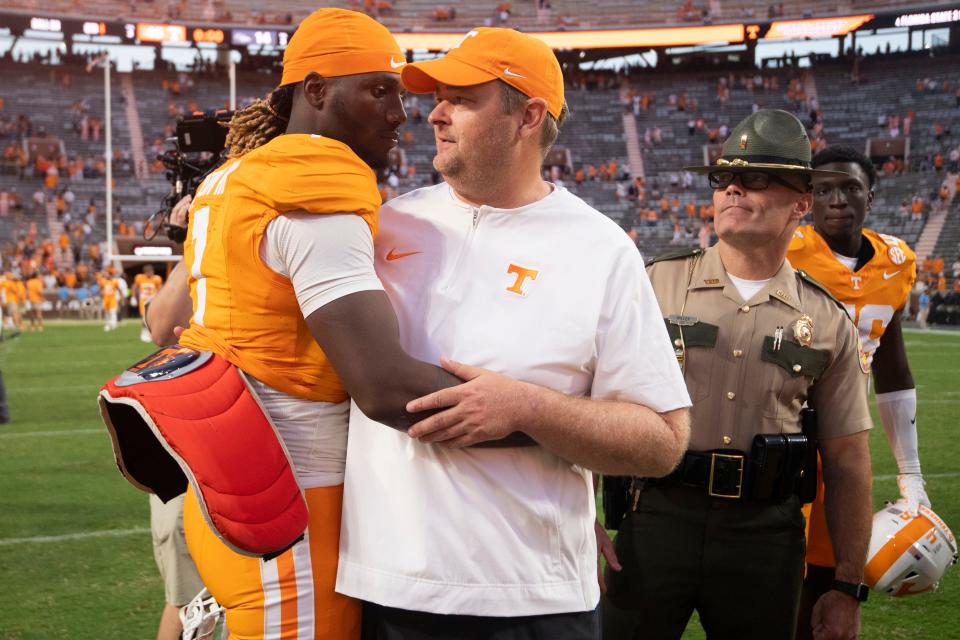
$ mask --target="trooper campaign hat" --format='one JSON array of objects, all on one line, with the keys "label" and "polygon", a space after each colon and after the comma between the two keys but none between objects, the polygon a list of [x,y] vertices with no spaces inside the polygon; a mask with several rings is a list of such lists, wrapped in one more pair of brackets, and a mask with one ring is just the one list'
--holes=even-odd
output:
[{"label": "trooper campaign hat", "polygon": [[847,174],[811,168],[811,145],[804,126],[796,116],[783,110],[764,109],[752,114],[737,125],[723,144],[721,154],[714,165],[683,167],[687,171],[703,174],[719,171],[762,171],[786,174],[798,174],[810,177],[819,176],[842,176]]}]

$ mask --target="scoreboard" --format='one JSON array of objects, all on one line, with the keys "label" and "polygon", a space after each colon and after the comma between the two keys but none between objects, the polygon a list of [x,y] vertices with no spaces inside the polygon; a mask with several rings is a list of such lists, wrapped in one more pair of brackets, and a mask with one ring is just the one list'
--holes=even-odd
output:
[{"label": "scoreboard", "polygon": [[211,43],[219,45],[244,46],[251,45],[285,47],[290,35],[288,31],[268,29],[226,29],[208,25],[191,25],[155,22],[128,22],[88,20],[38,15],[0,13],[0,29],[8,29],[11,35],[22,36],[28,31],[62,35],[65,41],[79,35],[92,37],[103,36],[114,36],[125,44]]},{"label": "scoreboard", "polygon": [[[939,5],[929,8],[910,4],[907,8],[880,9],[876,13],[742,23],[690,26],[622,28],[554,31],[528,31],[556,50],[577,50],[603,48],[620,49],[678,46],[717,43],[737,44],[750,41],[781,39],[789,40],[818,39],[841,36],[854,31],[893,27],[922,28],[939,25],[946,26],[960,22],[960,5]],[[209,44],[237,48],[256,47],[285,48],[294,28],[261,28],[256,26],[225,28],[210,24],[184,24],[138,21],[104,21],[0,11],[0,30],[6,29],[14,36],[37,33],[60,34],[65,41],[76,37],[112,36],[125,44]],[[462,32],[400,31],[394,34],[402,49],[440,51],[449,49],[462,39]]]}]

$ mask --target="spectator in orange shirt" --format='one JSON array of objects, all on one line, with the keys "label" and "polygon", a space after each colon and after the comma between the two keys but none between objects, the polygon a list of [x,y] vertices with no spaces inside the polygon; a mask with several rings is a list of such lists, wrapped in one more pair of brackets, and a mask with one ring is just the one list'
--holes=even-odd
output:
[{"label": "spectator in orange shirt", "polygon": [[584,181],[585,177],[585,173],[583,168],[579,168],[575,173],[575,182],[579,187]]},{"label": "spectator in orange shirt", "polygon": [[938,273],[937,280],[936,289],[938,292],[945,293],[946,291],[946,279],[942,271]]},{"label": "spectator in orange shirt", "polygon": [[597,178],[597,169],[593,164],[589,164],[587,170],[588,176],[591,181],[595,181]]},{"label": "spectator in orange shirt", "polygon": [[917,196],[914,196],[911,205],[912,220],[921,220],[923,214],[924,208],[924,204],[923,199]]}]

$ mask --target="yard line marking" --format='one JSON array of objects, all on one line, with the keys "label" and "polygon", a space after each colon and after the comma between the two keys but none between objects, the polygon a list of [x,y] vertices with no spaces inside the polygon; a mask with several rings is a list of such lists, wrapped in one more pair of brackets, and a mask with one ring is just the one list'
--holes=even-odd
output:
[{"label": "yard line marking", "polygon": [[64,435],[104,433],[105,429],[102,428],[98,429],[82,429],[55,431],[45,431],[14,433],[0,433],[0,440],[5,439],[12,439],[34,437],[50,437]]},{"label": "yard line marking", "polygon": [[[15,393],[34,393],[39,392],[46,393],[50,393],[51,389],[49,386],[32,386],[8,387],[8,392],[12,394]],[[99,386],[95,384],[79,385],[57,386],[55,391],[89,391],[92,393],[99,391]]]},{"label": "yard line marking", "polygon": [[[949,478],[960,477],[960,472],[944,472],[940,473],[923,473],[923,479],[936,478]],[[878,475],[874,476],[874,480],[882,481],[893,480],[897,478],[897,474],[886,474],[882,475]]]},{"label": "yard line marking", "polygon": [[903,333],[907,334],[926,335],[955,336],[960,336],[960,332],[956,330],[930,329],[923,330],[923,329],[908,327],[903,327]]},{"label": "yard line marking", "polygon": [[17,538],[0,539],[0,547],[24,544],[55,542],[107,537],[121,537],[135,535],[149,534],[152,531],[148,528],[133,528],[135,529],[111,530],[106,530],[76,533],[51,536],[40,536]]}]

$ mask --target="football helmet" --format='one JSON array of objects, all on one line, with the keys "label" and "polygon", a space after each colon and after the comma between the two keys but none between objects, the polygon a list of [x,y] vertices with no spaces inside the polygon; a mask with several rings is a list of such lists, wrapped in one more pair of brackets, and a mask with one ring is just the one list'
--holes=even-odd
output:
[{"label": "football helmet", "polygon": [[944,522],[928,507],[920,504],[918,514],[914,516],[909,513],[903,500],[885,507],[874,515],[871,540],[865,572],[865,583],[876,591],[896,596],[912,595],[936,590],[938,582],[950,566],[957,562],[957,545],[953,534]]}]

